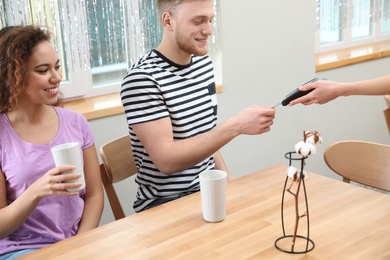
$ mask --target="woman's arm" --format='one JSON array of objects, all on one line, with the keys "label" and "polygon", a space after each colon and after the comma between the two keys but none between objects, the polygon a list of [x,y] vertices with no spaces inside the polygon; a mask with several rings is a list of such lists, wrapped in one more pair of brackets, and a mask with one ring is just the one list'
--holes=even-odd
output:
[{"label": "woman's arm", "polygon": [[104,198],[101,179],[99,164],[96,152],[95,145],[93,145],[83,151],[84,163],[84,172],[86,184],[85,204],[83,213],[78,232],[79,233],[92,229],[97,227],[101,218],[103,208]]},{"label": "woman's arm", "polygon": [[43,197],[51,195],[70,196],[77,195],[77,192],[69,192],[65,190],[67,189],[77,188],[81,184],[73,183],[61,183],[65,181],[79,178],[80,174],[68,174],[60,175],[61,172],[69,171],[74,169],[74,166],[59,166],[50,170],[39,179],[27,188],[15,201],[8,205],[7,200],[6,185],[5,176],[0,168],[0,239],[2,239],[10,234],[21,226],[38,204]]},{"label": "woman's arm", "polygon": [[366,95],[390,95],[390,75],[380,77],[367,80],[347,83],[328,81],[326,80],[322,81],[318,81],[314,83],[305,85],[300,87],[300,90],[305,91],[311,89],[315,89],[305,96],[302,97],[295,100],[291,101],[289,105],[292,106],[301,103],[304,105],[319,104],[324,104],[337,98],[341,96]]}]

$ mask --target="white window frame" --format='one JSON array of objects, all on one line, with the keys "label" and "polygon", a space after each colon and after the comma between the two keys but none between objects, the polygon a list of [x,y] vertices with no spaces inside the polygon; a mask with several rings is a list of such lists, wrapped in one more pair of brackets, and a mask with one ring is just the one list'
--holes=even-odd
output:
[{"label": "white window frame", "polygon": [[373,35],[368,37],[353,40],[351,36],[351,28],[350,19],[352,15],[351,12],[350,7],[352,4],[352,0],[344,0],[343,10],[345,17],[345,24],[342,30],[342,41],[330,44],[320,45],[320,36],[319,25],[315,35],[315,53],[321,53],[340,50],[343,49],[351,48],[363,45],[377,43],[377,42],[388,41],[390,40],[390,33],[385,34],[381,34],[381,21],[377,18],[380,17],[381,5],[381,0],[374,0],[374,20],[372,25],[373,27]]},{"label": "white window frame", "polygon": [[[69,44],[65,44],[66,53],[68,54],[67,60],[68,68],[78,68],[76,69],[68,69],[68,79],[61,82],[60,89],[63,94],[65,99],[75,98],[80,97],[86,95],[91,92],[93,87],[91,70],[89,62],[90,58],[90,53],[87,48],[81,48],[80,44],[77,43],[80,41],[85,41],[85,36],[81,32],[73,37],[68,37]],[[63,7],[65,12],[61,15],[66,15],[70,19],[63,19],[67,21],[61,29],[65,31],[65,32],[76,31],[75,26],[77,26],[71,18],[76,16],[76,11],[72,5],[64,5]],[[79,56],[84,57],[84,64],[81,64]],[[84,12],[84,21],[86,21],[86,15]],[[66,36],[69,33],[65,33]],[[61,62],[65,63],[65,60]]]}]

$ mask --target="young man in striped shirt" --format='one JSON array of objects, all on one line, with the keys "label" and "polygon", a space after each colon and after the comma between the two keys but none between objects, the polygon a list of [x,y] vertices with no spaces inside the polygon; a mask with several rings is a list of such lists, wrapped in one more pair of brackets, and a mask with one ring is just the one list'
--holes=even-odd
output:
[{"label": "young man in striped shirt", "polygon": [[220,169],[228,172],[228,180],[234,178],[229,172],[218,149],[240,134],[255,135],[268,132],[273,122],[275,111],[273,107],[251,106],[217,127],[217,107],[215,86],[212,62],[208,56],[208,38],[212,32],[211,22],[214,16],[213,0],[157,0],[157,7],[164,31],[162,40],[157,49],[153,50],[132,66],[122,83],[121,96],[129,127],[134,156],[139,170],[135,181],[139,184],[134,210],[138,212],[186,195],[199,191],[198,174],[207,169]]}]

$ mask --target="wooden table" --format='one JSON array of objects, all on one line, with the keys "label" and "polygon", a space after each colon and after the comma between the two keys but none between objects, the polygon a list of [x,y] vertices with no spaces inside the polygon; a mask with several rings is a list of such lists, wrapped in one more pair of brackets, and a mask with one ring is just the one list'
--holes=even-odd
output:
[{"label": "wooden table", "polygon": [[[277,250],[274,245],[275,240],[282,235],[280,207],[287,166],[277,165],[239,178],[228,184],[227,197],[227,215],[225,220],[219,223],[207,223],[202,218],[200,197],[197,193],[111,223],[37,251],[20,259],[175,259],[344,259],[390,259],[390,196],[385,194],[359,187],[315,174],[309,174],[306,179],[306,187],[309,205],[310,227],[310,238],[315,242],[315,247],[311,252],[304,254],[289,254]],[[293,221],[293,216],[286,218],[286,222]]]}]

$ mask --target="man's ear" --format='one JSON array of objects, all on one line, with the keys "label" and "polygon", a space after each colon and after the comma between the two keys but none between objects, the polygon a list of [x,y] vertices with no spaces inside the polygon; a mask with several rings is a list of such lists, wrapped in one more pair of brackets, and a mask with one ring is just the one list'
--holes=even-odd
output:
[{"label": "man's ear", "polygon": [[170,31],[172,31],[172,14],[169,12],[164,12],[162,16],[162,26],[166,29]]}]

